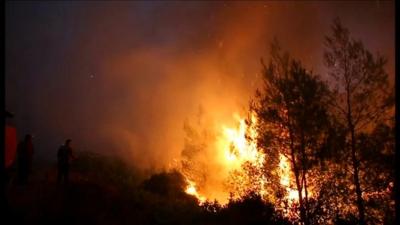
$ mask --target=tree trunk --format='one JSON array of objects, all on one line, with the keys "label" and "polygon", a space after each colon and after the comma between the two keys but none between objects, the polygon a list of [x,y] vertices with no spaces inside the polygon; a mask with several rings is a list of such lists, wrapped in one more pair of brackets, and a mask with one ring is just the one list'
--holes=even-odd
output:
[{"label": "tree trunk", "polygon": [[349,83],[346,88],[347,94],[347,110],[348,108],[347,114],[348,126],[351,136],[351,154],[353,170],[353,178],[356,191],[356,202],[358,210],[359,218],[359,224],[361,225],[365,225],[365,213],[363,201],[362,196],[362,191],[360,186],[359,175],[359,161],[357,158],[356,152],[355,133],[355,128],[353,123],[352,116],[350,97],[350,92]]},{"label": "tree trunk", "polygon": [[303,225],[309,225],[307,218],[307,217],[304,206],[302,195],[302,188],[299,177],[299,173],[298,169],[296,165],[295,155],[294,151],[295,151],[293,143],[293,138],[291,132],[289,133],[291,141],[291,147],[290,145],[291,151],[291,159],[293,170],[293,171],[295,175],[296,184],[299,198],[300,212],[300,219]]},{"label": "tree trunk", "polygon": [[362,196],[362,191],[360,186],[359,177],[359,162],[356,156],[355,136],[354,128],[352,128],[351,131],[351,145],[353,170],[354,176],[353,174],[354,179],[354,183],[356,190],[358,213],[359,211],[359,221],[360,225],[365,225],[365,211]]},{"label": "tree trunk", "polygon": [[308,200],[307,179],[306,176],[307,170],[306,166],[307,160],[305,149],[305,145],[304,136],[302,133],[301,140],[301,150],[302,158],[301,162],[302,166],[302,187],[304,188],[305,192],[304,204],[305,218],[307,222],[305,223],[308,224],[309,224],[309,217],[308,213],[309,209]]},{"label": "tree trunk", "polygon": [[296,165],[294,155],[293,149],[291,154],[292,160],[292,164],[295,176],[297,191],[298,191],[300,210],[300,218],[301,222],[305,225],[308,225],[308,222],[306,213],[303,201],[302,192],[302,187],[299,176],[299,172]]},{"label": "tree trunk", "polygon": [[303,187],[305,191],[304,204],[305,213],[305,217],[307,221],[307,224],[309,224],[309,213],[308,215],[309,211],[308,196],[307,184],[306,175],[306,171],[303,171]]}]

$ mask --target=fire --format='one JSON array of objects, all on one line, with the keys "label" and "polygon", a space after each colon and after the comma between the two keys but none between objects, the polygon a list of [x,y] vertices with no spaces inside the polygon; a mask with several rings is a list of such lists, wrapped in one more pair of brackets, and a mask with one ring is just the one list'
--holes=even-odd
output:
[{"label": "fire", "polygon": [[298,197],[298,193],[296,189],[291,188],[291,175],[290,177],[291,171],[290,164],[287,158],[282,154],[280,154],[279,170],[280,174],[280,184],[285,187],[286,190],[288,194],[284,197],[287,199],[289,203],[297,202],[299,198]]},{"label": "fire", "polygon": [[[249,128],[244,119],[240,118],[237,114],[233,115],[239,124],[238,128],[231,128],[224,126],[222,128],[224,136],[223,144],[221,147],[223,150],[225,155],[225,159],[228,165],[232,167],[239,167],[243,163],[247,161],[252,163],[258,166],[262,166],[264,162],[264,154],[260,152],[257,148],[256,142],[254,141],[257,137],[257,133],[254,127],[250,126]],[[253,114],[251,117],[251,123],[254,124],[256,123],[256,118]],[[249,139],[245,137],[247,133]]]},{"label": "fire", "polygon": [[196,188],[196,184],[194,182],[187,179],[186,182],[187,180],[188,185],[185,191],[188,194],[194,196],[198,199],[200,204],[204,203],[206,200],[206,198],[205,197],[200,195],[197,191]]},{"label": "fire", "polygon": [[[214,172],[224,175],[220,177],[219,183],[223,183],[233,171],[234,172],[245,174],[236,180],[241,186],[251,185],[254,190],[257,190],[258,194],[263,198],[268,192],[265,186],[267,179],[264,175],[263,170],[266,157],[265,153],[258,149],[256,141],[258,134],[255,126],[257,123],[257,119],[255,115],[250,115],[250,122],[246,124],[246,120],[235,113],[233,117],[235,120],[236,126],[231,127],[224,125],[220,126],[220,134],[217,139],[215,145],[215,156],[219,165],[220,170]],[[292,181],[290,164],[287,158],[282,154],[280,154],[280,159],[279,166],[277,169],[280,176],[280,184],[285,187],[287,194],[285,198],[291,203],[298,201],[298,195],[297,190],[291,188],[291,181]],[[199,200],[200,204],[205,202],[211,195],[202,186],[201,190],[205,192],[200,194],[194,181],[186,176],[188,184],[186,188],[186,193],[194,196]],[[257,176],[248,177],[242,167],[244,163],[249,163],[257,172]],[[224,196],[219,195],[218,201],[222,204],[226,204],[229,197],[228,193]],[[210,174],[210,176],[215,176],[215,174]],[[216,191],[211,186],[212,191]],[[214,193],[213,198],[216,198]]]}]

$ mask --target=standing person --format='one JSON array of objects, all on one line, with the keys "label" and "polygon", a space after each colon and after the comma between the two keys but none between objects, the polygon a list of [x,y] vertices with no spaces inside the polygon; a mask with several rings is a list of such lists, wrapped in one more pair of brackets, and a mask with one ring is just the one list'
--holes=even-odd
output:
[{"label": "standing person", "polygon": [[57,181],[59,184],[63,178],[66,185],[68,182],[69,176],[69,172],[70,160],[74,158],[73,154],[72,153],[71,143],[71,139],[67,139],[64,145],[61,145],[59,149],[58,150],[57,156],[58,160],[58,172]]},{"label": "standing person", "polygon": [[24,140],[19,143],[17,148],[18,160],[18,175],[19,181],[21,184],[25,184],[28,182],[28,178],[31,171],[32,165],[33,154],[34,150],[33,151],[32,135],[28,134],[27,133]]}]

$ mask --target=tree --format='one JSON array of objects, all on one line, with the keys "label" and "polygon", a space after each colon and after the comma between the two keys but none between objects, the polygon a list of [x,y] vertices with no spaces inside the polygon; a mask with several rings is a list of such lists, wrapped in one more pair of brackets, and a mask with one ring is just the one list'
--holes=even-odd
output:
[{"label": "tree", "polygon": [[259,120],[258,130],[259,136],[258,144],[260,148],[267,152],[267,156],[271,152],[276,151],[288,158],[291,164],[291,169],[294,175],[299,202],[300,219],[303,224],[309,224],[309,186],[310,186],[308,173],[314,166],[318,165],[320,149],[323,145],[324,136],[329,126],[329,122],[326,107],[329,94],[329,90],[326,84],[310,71],[305,70],[300,62],[289,57],[288,53],[282,53],[278,43],[276,40],[272,43],[271,50],[271,58],[267,66],[262,60],[263,70],[263,87],[261,91],[257,90],[256,98],[251,107],[256,113]]},{"label": "tree", "polygon": [[329,72],[334,88],[334,98],[329,102],[333,105],[334,112],[338,119],[347,129],[346,141],[350,155],[350,163],[352,168],[353,178],[353,182],[355,187],[356,203],[358,210],[358,219],[360,224],[365,224],[365,210],[364,201],[362,196],[363,192],[360,181],[360,149],[357,143],[357,137],[360,132],[369,130],[386,115],[387,110],[393,105],[393,95],[389,87],[388,76],[384,69],[387,60],[380,55],[374,56],[366,49],[361,41],[351,38],[348,30],[341,25],[339,19],[335,19],[332,28],[332,35],[326,36],[325,43],[326,49],[324,53],[324,60]]},{"label": "tree", "polygon": [[199,106],[197,114],[193,123],[186,119],[183,127],[185,135],[184,143],[184,147],[181,153],[180,170],[185,177],[196,183],[199,187],[203,187],[205,185],[207,178],[206,176],[209,172],[209,165],[207,165],[207,161],[206,154],[210,144],[214,141],[214,136],[213,130],[208,127],[207,118],[202,106]]},{"label": "tree", "polygon": [[219,212],[219,217],[221,218],[221,222],[218,224],[252,224],[256,225],[260,224],[270,224],[291,225],[290,221],[279,214],[275,209],[273,204],[267,201],[263,200],[261,196],[253,192],[248,193],[248,194],[237,199],[231,199],[227,205]]}]

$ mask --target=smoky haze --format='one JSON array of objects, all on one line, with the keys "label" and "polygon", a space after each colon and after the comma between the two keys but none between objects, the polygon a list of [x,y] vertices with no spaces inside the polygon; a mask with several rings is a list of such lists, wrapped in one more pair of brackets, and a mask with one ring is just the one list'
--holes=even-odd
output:
[{"label": "smoky haze", "polygon": [[67,138],[71,138],[76,149],[92,151],[120,156],[143,169],[157,169],[166,167],[172,160],[179,157],[184,145],[183,122],[197,113],[200,107],[217,122],[231,123],[233,112],[243,113],[258,84],[261,57],[268,58],[268,45],[275,36],[284,48],[303,61],[305,65],[323,76],[324,72],[322,60],[323,38],[329,31],[332,20],[338,16],[356,38],[361,39],[372,52],[380,52],[388,58],[387,72],[394,78],[394,2],[261,2],[250,2],[6,2],[6,73],[5,78],[6,108],[16,114],[14,119],[20,139],[26,133],[33,133],[36,150],[36,157],[54,161],[56,148]]}]

